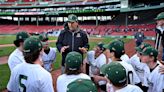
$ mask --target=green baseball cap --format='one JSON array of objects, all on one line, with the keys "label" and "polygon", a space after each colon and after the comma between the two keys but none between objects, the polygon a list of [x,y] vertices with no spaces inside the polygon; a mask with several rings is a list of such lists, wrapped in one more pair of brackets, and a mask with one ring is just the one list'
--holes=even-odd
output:
[{"label": "green baseball cap", "polygon": [[105,69],[105,74],[106,72],[105,76],[112,82],[112,84],[116,85],[124,83],[126,83],[127,79],[126,73],[126,69],[118,62],[112,62],[109,64],[108,65]]},{"label": "green baseball cap", "polygon": [[78,17],[76,16],[77,15],[72,14],[68,15],[68,22],[77,22],[78,21]]},{"label": "green baseball cap", "polygon": [[143,48],[142,55],[148,55],[156,57],[158,56],[158,52],[155,48],[151,47],[146,47],[144,50]]},{"label": "green baseball cap", "polygon": [[139,46],[134,48],[139,52],[142,52],[143,49],[147,47],[150,47],[151,45],[147,43],[143,43]]},{"label": "green baseball cap", "polygon": [[115,40],[113,41],[109,44],[108,49],[111,50],[121,53],[125,52],[124,47],[124,45],[121,41]]},{"label": "green baseball cap", "polygon": [[16,34],[16,40],[24,40],[28,38],[29,36],[29,34],[27,32],[23,31],[19,32]]},{"label": "green baseball cap", "polygon": [[106,49],[110,48],[109,47],[109,44],[105,44],[102,46]]},{"label": "green baseball cap", "polygon": [[67,92],[98,92],[96,87],[94,83],[90,80],[86,79],[78,79],[70,83],[67,87]]},{"label": "green baseball cap", "polygon": [[45,33],[39,35],[39,39],[42,41],[47,41],[48,39],[48,35]]},{"label": "green baseball cap", "polygon": [[114,41],[119,41],[123,43],[124,45],[124,41],[121,39],[117,39]]},{"label": "green baseball cap", "polygon": [[162,13],[159,13],[155,19],[156,20],[164,19],[164,12],[160,12]]},{"label": "green baseball cap", "polygon": [[74,52],[69,52],[66,57],[65,59],[66,67],[70,70],[78,70],[79,69],[81,64],[82,64],[82,55],[78,52],[72,51]]},{"label": "green baseball cap", "polygon": [[100,48],[100,49],[104,51],[106,48],[104,48],[104,43],[100,42],[96,45]]},{"label": "green baseball cap", "polygon": [[23,45],[24,50],[22,50],[26,53],[30,53],[34,52],[38,50],[42,50],[42,46],[41,42],[38,38],[34,37],[29,37],[31,38],[27,38],[24,43],[24,47]]}]

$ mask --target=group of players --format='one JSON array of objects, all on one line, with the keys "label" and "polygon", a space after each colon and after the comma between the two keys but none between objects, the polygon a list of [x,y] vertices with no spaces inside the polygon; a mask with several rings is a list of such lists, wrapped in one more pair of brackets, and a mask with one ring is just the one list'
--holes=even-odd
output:
[{"label": "group of players", "polygon": [[[83,48],[76,48],[83,52],[87,55],[83,61],[83,55],[76,51],[70,51],[65,57],[63,65],[62,74],[57,78],[56,87],[57,92],[99,92],[97,91],[104,92],[164,92],[164,83],[163,85],[164,77],[164,66],[162,62],[158,60],[158,51],[154,47],[147,43],[143,42],[140,46],[136,47],[136,53],[130,59],[127,54],[124,47],[124,41],[116,39],[108,44],[98,43],[92,51],[88,51]],[[19,32],[16,36],[14,43],[17,48],[13,51],[8,60],[8,64],[11,71],[11,75],[7,87],[8,91],[13,92],[54,92],[53,83],[52,77],[50,73],[53,69],[53,63],[56,58],[56,49],[48,46],[48,38],[47,34],[42,34],[37,37],[29,36],[29,34],[25,32]],[[71,47],[64,46],[59,52],[64,53],[66,49]],[[79,37],[83,36],[85,34],[77,32],[76,36],[79,41]],[[71,15],[71,20],[76,20],[76,17]],[[71,21],[69,25],[73,26],[74,22]],[[77,41],[73,37],[73,41]],[[82,42],[78,42],[79,44]],[[89,68],[85,67],[89,66]]]}]

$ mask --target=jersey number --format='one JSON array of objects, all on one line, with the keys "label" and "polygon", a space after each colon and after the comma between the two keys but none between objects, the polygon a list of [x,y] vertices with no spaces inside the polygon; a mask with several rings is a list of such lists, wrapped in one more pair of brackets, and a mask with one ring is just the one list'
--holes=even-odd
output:
[{"label": "jersey number", "polygon": [[128,71],[128,84],[133,84],[133,72],[132,71]]},{"label": "jersey number", "polygon": [[19,84],[22,89],[21,91],[26,92],[26,87],[22,82],[22,80],[27,80],[27,76],[23,75],[19,75]]}]

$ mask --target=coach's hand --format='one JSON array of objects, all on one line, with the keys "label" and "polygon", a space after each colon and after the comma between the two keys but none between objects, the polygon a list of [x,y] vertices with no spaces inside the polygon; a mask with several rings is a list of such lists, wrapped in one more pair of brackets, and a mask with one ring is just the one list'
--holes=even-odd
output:
[{"label": "coach's hand", "polygon": [[66,52],[65,51],[66,49],[70,47],[68,46],[63,46],[60,51],[60,53]]},{"label": "coach's hand", "polygon": [[87,52],[87,48],[81,47],[83,48],[79,47],[79,49],[82,53],[86,53]]}]

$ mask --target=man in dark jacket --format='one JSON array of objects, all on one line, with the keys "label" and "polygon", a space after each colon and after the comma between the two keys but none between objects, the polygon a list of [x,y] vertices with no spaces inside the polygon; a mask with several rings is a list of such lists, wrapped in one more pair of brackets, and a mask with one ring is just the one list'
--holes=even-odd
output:
[{"label": "man in dark jacket", "polygon": [[88,38],[86,32],[83,31],[79,28],[78,23],[78,19],[76,15],[72,14],[68,16],[68,22],[67,20],[68,25],[64,25],[69,27],[63,27],[66,28],[62,31],[61,32],[59,36],[56,44],[57,48],[62,55],[62,73],[64,72],[65,58],[68,53],[74,51],[81,53],[82,55],[87,52],[88,48],[89,50]]},{"label": "man in dark jacket", "polygon": [[140,46],[143,41],[145,37],[143,32],[141,32],[141,29],[137,29],[139,30],[134,34],[134,36],[136,43],[136,48],[137,46],[138,48],[139,44]]},{"label": "man in dark jacket", "polygon": [[[164,46],[164,12],[161,12],[160,15],[159,13],[155,19],[157,23],[156,30],[155,29],[156,33],[156,38],[155,43],[155,47],[158,51],[160,48],[159,49],[161,43],[162,45],[163,46]],[[163,48],[162,59],[163,62],[164,60],[164,48]]]}]

